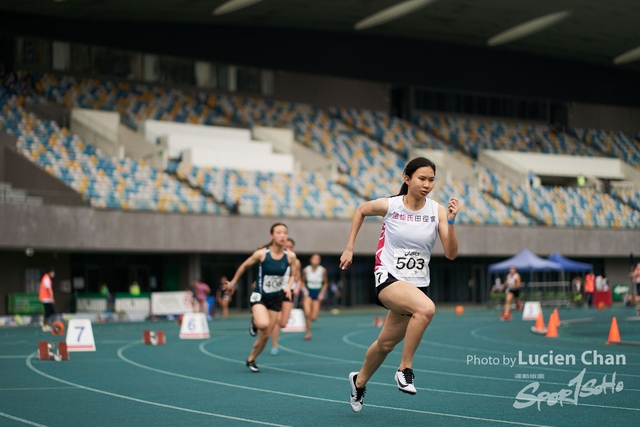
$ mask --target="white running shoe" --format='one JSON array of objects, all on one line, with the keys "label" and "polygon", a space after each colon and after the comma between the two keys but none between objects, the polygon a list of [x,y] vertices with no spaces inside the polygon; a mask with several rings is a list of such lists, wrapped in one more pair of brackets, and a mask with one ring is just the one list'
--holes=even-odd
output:
[{"label": "white running shoe", "polygon": [[358,388],[356,386],[356,382],[357,376],[359,372],[351,372],[349,375],[349,379],[351,387],[350,402],[351,407],[354,412],[360,412],[362,408],[363,402],[363,398],[366,392],[366,387]]},{"label": "white running shoe", "polygon": [[255,362],[256,361],[248,361],[247,359],[246,364],[247,368],[248,367],[251,372],[258,373],[260,372],[260,370],[257,366]]},{"label": "white running shoe", "polygon": [[395,379],[399,389],[402,392],[414,395],[417,393],[414,383],[414,374],[412,368],[406,368],[402,370],[403,371],[398,370],[395,375]]}]

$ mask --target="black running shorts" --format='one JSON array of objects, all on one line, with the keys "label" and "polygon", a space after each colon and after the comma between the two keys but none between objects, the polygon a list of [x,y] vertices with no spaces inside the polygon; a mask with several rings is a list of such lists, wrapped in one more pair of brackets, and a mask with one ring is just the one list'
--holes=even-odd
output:
[{"label": "black running shorts", "polygon": [[269,310],[277,312],[280,312],[282,308],[282,302],[286,299],[284,292],[274,296],[268,296],[262,295],[258,301],[254,300],[256,293],[251,294],[250,301],[250,305],[253,306],[257,304],[261,304],[265,306]]},{"label": "black running shorts", "polygon": [[[379,299],[378,296],[381,291],[390,285],[400,280],[395,278],[392,274],[388,273],[387,278],[384,282],[377,286],[376,287],[376,296],[375,300],[376,304],[388,310]],[[428,287],[426,286],[424,287],[416,287],[420,290],[427,296]]]},{"label": "black running shorts", "polygon": [[514,298],[519,298],[520,293],[520,289],[508,289],[508,292],[511,292],[513,294]]}]

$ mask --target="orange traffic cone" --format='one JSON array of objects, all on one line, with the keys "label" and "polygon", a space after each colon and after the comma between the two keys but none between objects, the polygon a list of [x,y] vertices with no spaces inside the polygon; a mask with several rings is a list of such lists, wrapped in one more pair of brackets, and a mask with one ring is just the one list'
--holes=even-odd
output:
[{"label": "orange traffic cone", "polygon": [[552,313],[552,316],[554,319],[556,326],[557,327],[561,326],[561,322],[559,316],[558,309],[556,308],[555,307]]},{"label": "orange traffic cone", "polygon": [[613,317],[611,323],[608,339],[606,343],[604,344],[613,344],[620,343],[621,339],[619,331],[616,317]]},{"label": "orange traffic cone", "polygon": [[540,334],[546,334],[547,330],[546,326],[545,328],[544,320],[542,312],[539,312],[535,325],[531,328],[532,332]]},{"label": "orange traffic cone", "polygon": [[547,331],[545,336],[551,338],[557,338],[558,336],[556,321],[552,313],[549,320]]}]

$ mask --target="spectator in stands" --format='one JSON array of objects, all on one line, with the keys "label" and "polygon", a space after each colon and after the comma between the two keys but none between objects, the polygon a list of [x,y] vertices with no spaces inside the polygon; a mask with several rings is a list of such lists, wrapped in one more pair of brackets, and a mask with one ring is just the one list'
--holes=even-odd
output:
[{"label": "spectator in stands", "polygon": [[39,294],[39,300],[44,304],[44,314],[42,326],[42,331],[51,331],[51,328],[48,323],[51,316],[55,314],[54,303],[54,298],[52,282],[53,278],[55,275],[55,271],[53,267],[49,267],[41,278]]},{"label": "spectator in stands", "polygon": [[595,275],[593,271],[590,271],[585,277],[585,282],[584,287],[588,306],[591,307],[593,303],[593,294],[595,290]]},{"label": "spectator in stands", "polygon": [[196,312],[201,312],[209,315],[207,304],[207,296],[211,294],[211,290],[209,286],[198,279],[193,279],[192,286],[196,302]]},{"label": "spectator in stands", "polygon": [[579,188],[584,188],[586,185],[586,177],[582,174],[581,174],[577,176],[577,184]]},{"label": "spectator in stands", "polygon": [[529,184],[531,188],[534,186],[535,179],[535,175],[532,170],[529,170],[528,174],[528,178]]}]

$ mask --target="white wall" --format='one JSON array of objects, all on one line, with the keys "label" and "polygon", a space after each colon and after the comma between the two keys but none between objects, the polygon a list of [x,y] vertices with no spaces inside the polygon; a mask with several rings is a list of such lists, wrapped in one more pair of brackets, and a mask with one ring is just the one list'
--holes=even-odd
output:
[{"label": "white wall", "polygon": [[248,153],[255,156],[268,156],[272,154],[273,150],[271,144],[267,142],[261,142],[247,141],[228,139],[220,139],[208,137],[178,134],[171,134],[160,137],[160,144],[168,148],[169,156],[174,158],[179,157],[180,153],[187,149],[193,148],[204,149],[216,152],[232,152],[236,155],[241,157]]},{"label": "white wall", "polygon": [[526,176],[529,170],[540,176],[571,177],[576,177],[581,174],[590,177],[601,179],[626,180],[634,181],[640,178],[640,174],[618,159],[582,156],[557,155],[536,153],[526,153],[492,150],[480,150],[478,159],[481,164],[495,171],[505,177],[515,182],[526,181]]},{"label": "white wall", "polygon": [[71,131],[101,150],[107,155],[121,158],[124,157],[124,148],[119,141],[118,133],[118,129],[120,118],[118,113],[94,110],[75,108],[71,110]]},{"label": "white wall", "polygon": [[267,127],[256,126],[251,129],[252,133],[253,139],[263,141],[269,141],[272,145],[275,152],[288,154],[292,153],[292,147],[294,140],[294,132],[290,129]]},{"label": "white wall", "polygon": [[170,134],[189,135],[225,139],[251,141],[251,131],[247,129],[232,128],[216,126],[169,122],[150,120],[145,120],[140,128],[142,132],[148,140],[155,143],[159,137]]},{"label": "white wall", "polygon": [[292,155],[284,154],[274,154],[270,153],[266,155],[255,151],[221,150],[199,147],[194,147],[183,150],[183,162],[189,163],[201,167],[211,167],[243,170],[248,171],[276,172],[289,173],[294,172],[294,159]]},{"label": "white wall", "polygon": [[166,148],[160,145],[154,144],[148,141],[140,134],[130,129],[124,125],[120,124],[118,130],[119,140],[124,148],[126,157],[146,160],[151,166],[163,169],[166,167],[166,162],[168,155]]},{"label": "white wall", "polygon": [[115,112],[76,108],[71,110],[71,118],[99,132],[103,133],[103,136],[114,142],[118,140],[117,134],[120,121],[119,113]]}]

